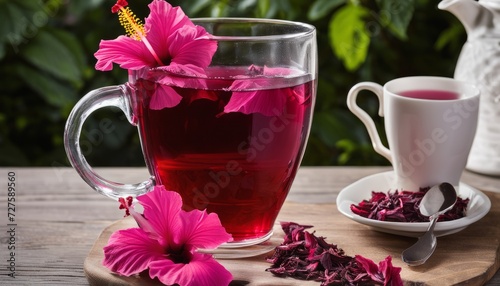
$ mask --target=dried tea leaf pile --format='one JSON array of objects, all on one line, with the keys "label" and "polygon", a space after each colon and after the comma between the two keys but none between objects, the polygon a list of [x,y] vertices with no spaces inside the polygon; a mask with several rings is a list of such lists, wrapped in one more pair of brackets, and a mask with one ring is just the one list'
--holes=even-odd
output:
[{"label": "dried tea leaf pile", "polygon": [[[373,191],[370,200],[364,200],[358,204],[352,204],[351,207],[352,212],[356,214],[367,218],[381,221],[404,222],[428,222],[429,218],[421,214],[419,210],[419,205],[423,197],[429,189],[428,187],[417,192],[405,191],[396,191],[392,193],[377,192]],[[458,219],[465,216],[469,200],[458,197],[456,202],[452,209],[439,217],[438,221],[448,221]]]},{"label": "dried tea leaf pile", "polygon": [[313,226],[303,225],[292,222],[282,222],[281,225],[285,235],[284,241],[280,246],[276,247],[274,254],[266,260],[273,265],[265,270],[281,277],[292,277],[298,279],[320,281],[322,286],[333,285],[403,285],[400,275],[401,268],[393,266],[391,257],[389,256],[377,265],[371,260],[359,255],[353,257],[345,255],[343,250],[336,245],[327,243],[324,237],[318,237],[306,230]]}]

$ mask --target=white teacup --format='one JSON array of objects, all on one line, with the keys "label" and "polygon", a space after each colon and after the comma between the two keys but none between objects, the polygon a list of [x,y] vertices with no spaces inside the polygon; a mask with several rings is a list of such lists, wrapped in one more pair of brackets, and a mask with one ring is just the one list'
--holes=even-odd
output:
[{"label": "white teacup", "polygon": [[[444,182],[448,182],[457,187],[466,164],[468,155],[476,132],[480,91],[475,86],[449,78],[420,76],[394,79],[383,86],[370,82],[361,82],[352,87],[347,98],[347,104],[349,108],[365,125],[371,138],[374,149],[392,163],[395,175],[394,189],[414,191]],[[385,118],[385,130],[388,141],[389,148],[385,147],[382,143],[374,123],[368,114],[355,103],[360,90],[369,90],[376,94],[380,102],[379,115]]]}]

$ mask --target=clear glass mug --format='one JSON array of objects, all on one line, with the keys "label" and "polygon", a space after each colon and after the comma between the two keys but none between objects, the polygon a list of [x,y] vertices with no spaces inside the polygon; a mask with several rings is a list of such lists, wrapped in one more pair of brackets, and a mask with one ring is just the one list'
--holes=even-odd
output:
[{"label": "clear glass mug", "polygon": [[[248,246],[265,241],[272,235],[273,225],[288,193],[301,161],[309,133],[316,93],[317,61],[316,32],[313,26],[296,22],[265,19],[219,18],[200,18],[192,21],[204,27],[218,45],[210,66],[206,70],[206,78],[175,74],[153,69],[130,71],[128,82],[122,85],[99,88],[85,95],[76,105],[69,116],[65,132],[65,146],[69,161],[82,178],[96,191],[113,199],[144,194],[158,184],[181,194],[186,210],[197,208],[217,213],[227,231],[233,235],[232,247]],[[138,127],[144,157],[151,177],[138,184],[124,184],[112,182],[98,175],[87,162],[78,143],[84,121],[93,111],[104,107],[118,107],[124,112],[130,123]],[[168,88],[180,101],[163,108],[154,107],[153,92],[159,88]],[[154,80],[161,76],[168,85],[158,85]]]}]

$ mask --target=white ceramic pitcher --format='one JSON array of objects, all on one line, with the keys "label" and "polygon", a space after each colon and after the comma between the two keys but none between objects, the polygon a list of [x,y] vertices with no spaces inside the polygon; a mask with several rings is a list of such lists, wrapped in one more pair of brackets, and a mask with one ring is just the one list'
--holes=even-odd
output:
[{"label": "white ceramic pitcher", "polygon": [[468,38],[462,50],[456,66],[454,77],[459,80],[470,82],[479,87],[481,91],[481,99],[477,132],[468,160],[467,169],[476,172],[489,175],[500,176],[500,0],[443,0],[439,3],[438,8],[452,12],[462,23],[467,33]]}]

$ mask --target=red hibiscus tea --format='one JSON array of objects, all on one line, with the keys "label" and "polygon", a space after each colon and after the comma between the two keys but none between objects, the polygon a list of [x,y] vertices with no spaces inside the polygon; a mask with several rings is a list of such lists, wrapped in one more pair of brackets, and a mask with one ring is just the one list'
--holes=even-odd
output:
[{"label": "red hibiscus tea", "polygon": [[[227,231],[232,234],[235,241],[258,239],[270,235],[277,215],[288,193],[302,157],[310,125],[315,84],[305,75],[293,75],[274,77],[231,76],[238,71],[214,70],[208,79],[173,78],[173,90],[183,98],[176,106],[155,110],[150,108],[152,95],[146,86],[155,84],[147,80],[140,80],[135,84],[140,91],[137,111],[141,124],[139,128],[145,157],[151,173],[155,176],[156,183],[164,185],[167,189],[179,192],[183,199],[185,209],[203,209],[217,213]],[[238,110],[226,110],[235,103],[244,102]],[[247,108],[246,98],[252,98],[256,103]]]},{"label": "red hibiscus tea", "polygon": [[398,93],[402,96],[407,97],[419,99],[436,100],[454,100],[459,99],[460,95],[458,93],[450,91],[438,90],[411,90]]},{"label": "red hibiscus tea", "polygon": [[[95,89],[83,97],[73,108],[66,125],[64,143],[69,160],[82,179],[97,192],[115,200],[143,195],[160,185],[181,195],[185,209],[203,209],[217,214],[226,230],[233,235],[234,241],[224,247],[238,248],[260,243],[271,236],[274,222],[291,186],[301,160],[311,124],[311,116],[314,103],[317,71],[317,48],[315,27],[306,23],[269,19],[227,18],[199,18],[190,20],[177,8],[170,9],[167,2],[155,1],[149,5],[151,11],[143,27],[125,6],[127,1],[118,1],[111,10],[128,16],[123,22],[129,37],[120,37],[114,40],[103,40],[95,55],[98,60],[96,68],[103,71],[112,69],[114,63],[129,71],[128,83]],[[79,144],[83,123],[93,111],[106,107],[116,107],[122,110],[130,123],[138,126],[143,152],[150,177],[139,183],[116,183],[98,175],[87,162]],[[235,250],[231,257],[254,255],[248,248],[245,254]]]}]

